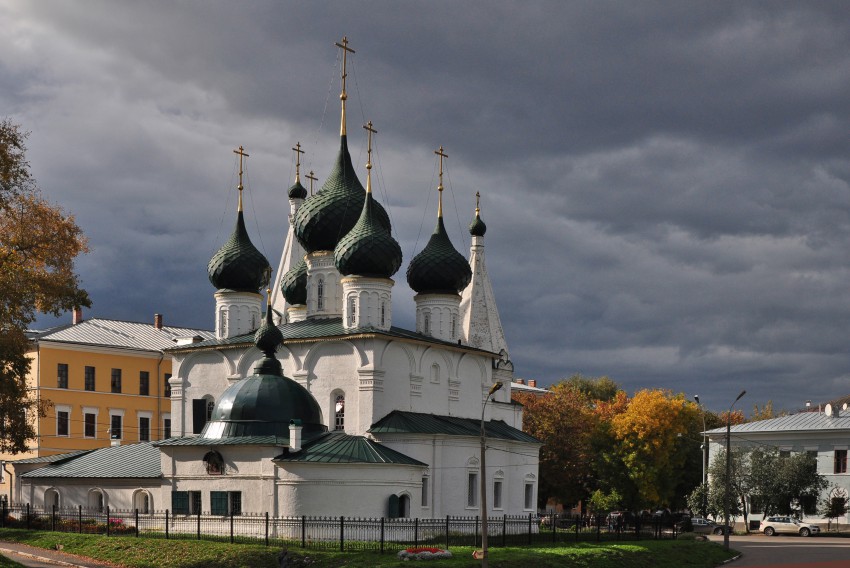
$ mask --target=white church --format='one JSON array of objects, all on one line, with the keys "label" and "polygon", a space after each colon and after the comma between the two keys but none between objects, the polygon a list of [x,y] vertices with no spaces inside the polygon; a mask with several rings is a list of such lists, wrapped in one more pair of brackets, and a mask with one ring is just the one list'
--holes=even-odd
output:
[{"label": "white church", "polygon": [[[37,463],[16,465],[20,499],[36,506],[137,508],[144,512],[167,509],[175,513],[266,513],[275,517],[325,515],[434,518],[480,514],[480,476],[484,476],[490,515],[527,515],[537,507],[539,441],[522,431],[522,406],[511,401],[512,367],[484,257],[485,226],[476,202],[468,260],[453,247],[442,220],[442,147],[436,227],[427,244],[406,266],[406,280],[415,292],[416,330],[393,326],[393,278],[404,262],[385,210],[371,195],[371,124],[364,188],[351,161],[347,144],[345,72],[346,43],[343,39],[340,150],[322,189],[308,197],[298,171],[289,192],[289,226],[279,266],[267,298],[271,269],[268,260],[252,245],[243,220],[240,147],[239,204],[234,232],[208,263],[209,280],[215,288],[215,340],[188,340],[168,350],[173,360],[171,391],[172,438],[151,443],[120,445]],[[481,464],[481,422],[486,434],[486,471]],[[496,382],[504,386],[489,395]]]}]

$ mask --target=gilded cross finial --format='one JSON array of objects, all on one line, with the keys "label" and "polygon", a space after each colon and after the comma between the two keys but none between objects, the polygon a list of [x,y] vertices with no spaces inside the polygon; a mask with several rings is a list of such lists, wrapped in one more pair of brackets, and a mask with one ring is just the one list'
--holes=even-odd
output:
[{"label": "gilded cross finial", "polygon": [[239,180],[237,188],[239,193],[238,194],[238,211],[243,211],[242,202],[242,192],[244,188],[243,183],[243,158],[250,156],[244,152],[244,148],[240,145],[239,149],[233,150],[234,153],[239,155],[239,173],[238,171]]},{"label": "gilded cross finial", "polygon": [[296,183],[300,181],[300,155],[305,153],[305,151],[301,150],[300,140],[299,142],[297,142],[295,147],[292,148],[293,151],[296,152],[296,174],[295,179]]},{"label": "gilded cross finial", "polygon": [[355,53],[355,51],[348,47],[348,42],[347,37],[343,36],[341,43],[336,41],[335,45],[341,49],[343,54],[341,76],[341,92],[340,96],[341,104],[341,120],[340,135],[342,136],[346,135],[346,123],[345,102],[347,98],[346,88],[347,68],[347,52]]},{"label": "gilded cross finial", "polygon": [[317,177],[315,177],[314,173],[311,169],[309,175],[305,175],[306,179],[310,180],[310,195],[313,195],[313,184],[316,180],[317,182]]},{"label": "gilded cross finial", "polygon": [[439,169],[439,180],[438,191],[439,195],[438,202],[438,217],[442,217],[442,193],[444,188],[443,185],[443,159],[449,157],[444,152],[442,145],[434,153],[440,156]]},{"label": "gilded cross finial", "polygon": [[478,216],[480,212],[480,193],[478,190],[476,193],[476,207],[475,211],[477,217]]},{"label": "gilded cross finial", "polygon": [[371,173],[372,165],[371,161],[372,145],[372,133],[376,134],[377,130],[374,129],[371,121],[369,121],[368,124],[363,126],[364,129],[368,131],[368,139],[367,162],[366,166],[367,170],[367,183],[366,192],[371,194]]}]

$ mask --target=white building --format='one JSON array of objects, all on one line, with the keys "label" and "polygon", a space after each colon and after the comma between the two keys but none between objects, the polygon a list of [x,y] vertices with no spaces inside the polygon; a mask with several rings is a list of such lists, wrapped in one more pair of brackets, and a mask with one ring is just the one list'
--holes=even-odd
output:
[{"label": "white building", "polygon": [[[416,293],[416,330],[393,327],[392,278],[403,262],[400,247],[392,236],[388,215],[371,194],[371,162],[366,165],[366,189],[362,187],[348,153],[343,79],[340,152],[321,190],[308,198],[298,179],[289,192],[289,230],[263,325],[263,295],[271,266],[247,237],[240,200],[235,231],[207,265],[215,289],[215,339],[172,348],[171,415],[175,438],[149,445],[115,447],[53,463],[20,465],[30,472],[19,474],[23,498],[37,506],[58,502],[64,506],[111,505],[116,508],[169,509],[175,512],[267,512],[272,516],[315,515],[443,517],[478,515],[480,477],[486,473],[488,511],[492,514],[526,515],[536,510],[539,442],[522,431],[522,407],[511,401],[512,367],[484,259],[484,227],[478,206],[470,229],[472,245],[468,261],[452,246],[442,221],[442,166],[436,227],[428,243],[407,266],[407,281]],[[480,429],[482,415],[486,426],[486,472],[481,470]],[[488,400],[488,392],[497,381],[504,386]],[[128,475],[126,464],[137,461],[136,476]]]},{"label": "white building", "polygon": [[[850,411],[845,409],[839,410],[831,405],[826,405],[826,411],[799,412],[791,415],[732,426],[730,430],[730,444],[732,448],[769,448],[788,453],[809,453],[817,459],[818,471],[830,484],[818,501],[832,495],[846,497],[850,494],[850,472],[847,467],[847,457],[850,446]],[[726,427],[707,431],[709,442],[709,464],[719,457],[726,444]],[[809,511],[803,510],[804,519],[813,522],[826,522],[809,503]],[[758,522],[764,517],[755,500],[749,504],[755,506],[755,511],[749,511],[748,520]],[[838,519],[841,524],[850,523],[850,513],[843,519]]]}]

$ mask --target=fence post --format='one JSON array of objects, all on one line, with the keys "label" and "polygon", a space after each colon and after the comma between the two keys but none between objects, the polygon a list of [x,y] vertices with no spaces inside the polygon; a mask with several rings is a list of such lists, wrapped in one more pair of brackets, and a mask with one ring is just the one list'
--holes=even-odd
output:
[{"label": "fence post", "polygon": [[167,541],[169,538],[169,511],[167,508],[165,511],[165,535]]},{"label": "fence post", "polygon": [[340,516],[340,551],[344,553],[344,516]]},{"label": "fence post", "polygon": [[106,537],[110,536],[110,509],[108,505],[106,508]]},{"label": "fence post", "polygon": [[302,521],[301,525],[302,533],[302,541],[301,546],[302,548],[306,548],[306,515],[302,515]]},{"label": "fence post", "polygon": [[197,540],[201,540],[201,514],[200,507],[197,514]]},{"label": "fence post", "polygon": [[56,507],[55,502],[51,507],[51,531],[55,532],[56,530]]},{"label": "fence post", "polygon": [[597,514],[595,517],[596,523],[596,529],[597,541],[598,543],[601,539],[601,516]]},{"label": "fence post", "polygon": [[139,535],[139,511],[137,507],[135,510],[135,535],[138,539]]},{"label": "fence post", "polygon": [[448,514],[446,517],[446,548],[448,551],[450,544],[450,517]]},{"label": "fence post", "polygon": [[232,510],[231,509],[230,516],[230,543],[233,544],[234,542],[234,514]]},{"label": "fence post", "polygon": [[385,539],[385,519],[382,515],[380,525],[380,553],[382,554],[384,553]]},{"label": "fence post", "polygon": [[502,541],[502,547],[506,547],[506,543],[507,521],[507,514],[504,514],[503,517]]},{"label": "fence post", "polygon": [[558,515],[553,511],[549,518],[551,522],[552,532],[552,542],[554,543],[556,540],[556,527],[558,519]]},{"label": "fence post", "polygon": [[528,520],[528,544],[531,545],[532,543],[532,513],[529,513]]},{"label": "fence post", "polygon": [[269,546],[269,514],[267,510],[265,513],[265,546]]},{"label": "fence post", "polygon": [[414,547],[418,547],[418,521],[419,521],[418,517],[414,519]]}]

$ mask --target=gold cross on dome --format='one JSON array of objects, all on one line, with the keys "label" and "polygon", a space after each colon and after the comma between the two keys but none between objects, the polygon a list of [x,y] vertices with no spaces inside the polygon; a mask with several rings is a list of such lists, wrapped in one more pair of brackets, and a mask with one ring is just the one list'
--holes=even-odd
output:
[{"label": "gold cross on dome", "polygon": [[366,169],[367,167],[367,185],[366,189],[367,193],[371,193],[371,173],[372,165],[371,161],[372,145],[372,133],[376,134],[377,130],[374,129],[371,120],[367,124],[362,127],[368,131],[367,160]]},{"label": "gold cross on dome", "polygon": [[438,190],[439,194],[438,207],[438,217],[442,217],[442,192],[444,188],[443,185],[443,159],[448,157],[448,155],[444,153],[444,148],[443,150],[442,144],[439,149],[434,152],[436,155],[440,156],[439,177],[439,181]]},{"label": "gold cross on dome", "polygon": [[306,179],[310,180],[310,195],[313,195],[313,184],[316,180],[317,182],[317,177],[315,177],[314,173],[311,169],[309,175],[305,175]]},{"label": "gold cross on dome", "polygon": [[297,142],[295,147],[292,148],[293,151],[296,152],[296,176],[295,180],[297,183],[300,179],[300,155],[305,153],[305,151],[301,150],[300,140],[299,142]]},{"label": "gold cross on dome", "polygon": [[345,102],[347,98],[346,88],[347,68],[347,53],[355,53],[355,51],[348,47],[348,41],[346,36],[343,36],[341,43],[336,41],[335,45],[341,49],[343,56],[341,74],[341,92],[340,97],[342,110],[341,117],[341,126],[340,135],[346,135],[346,125]]},{"label": "gold cross on dome", "polygon": [[241,146],[237,149],[233,150],[234,153],[239,155],[239,173],[238,171],[239,180],[237,188],[239,193],[238,204],[238,211],[242,211],[242,192],[244,188],[243,183],[243,158],[250,156],[244,150],[243,146],[239,145]]}]

